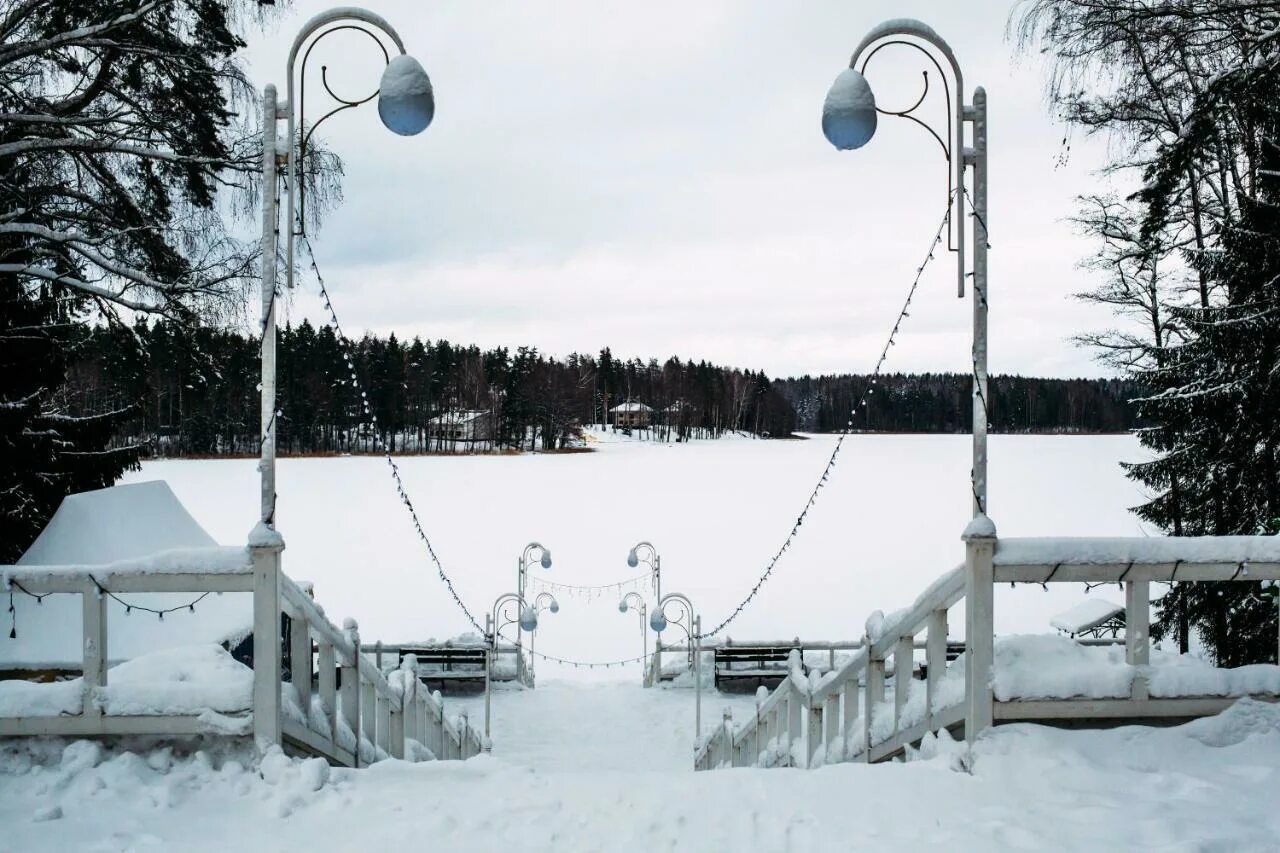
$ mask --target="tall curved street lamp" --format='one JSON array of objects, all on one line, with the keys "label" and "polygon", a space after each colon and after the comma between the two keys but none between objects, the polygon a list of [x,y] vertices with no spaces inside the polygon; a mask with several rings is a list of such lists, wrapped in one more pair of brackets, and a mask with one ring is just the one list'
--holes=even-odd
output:
[{"label": "tall curved street lamp", "polygon": [[[496,599],[490,613],[486,614],[486,635],[487,647],[485,665],[485,720],[484,733],[487,740],[490,734],[492,682],[492,669],[498,646],[498,640],[501,630],[509,624],[516,624],[519,628],[532,634],[538,627],[538,608],[529,604],[519,593],[504,593]],[[558,604],[548,608],[554,613],[558,611]],[[517,649],[517,661],[520,654]]]},{"label": "tall curved street lamp", "polygon": [[[522,599],[526,595],[528,570],[534,561],[533,557],[536,552],[540,555],[536,561],[544,570],[549,570],[553,564],[550,550],[540,543],[535,541],[527,544],[523,550],[518,561],[517,593]],[[524,661],[523,656],[523,629],[518,623],[515,642],[517,649],[517,678],[523,680]]]},{"label": "tall curved street lamp", "polygon": [[[305,198],[302,164],[308,142],[317,127],[332,115],[378,98],[378,113],[385,127],[398,135],[413,136],[426,129],[434,116],[434,100],[430,80],[419,62],[406,54],[402,38],[384,18],[366,10],[353,7],[339,7],[316,15],[303,26],[293,42],[286,65],[286,100],[280,103],[275,85],[269,84],[263,89],[262,237],[261,448],[261,523],[273,531],[275,519],[276,323],[275,301],[280,205],[278,180],[282,164],[287,178],[285,238],[286,242],[285,262],[286,288],[292,288],[296,237],[302,234],[302,208]],[[327,66],[322,67],[321,77],[324,90],[338,104],[308,128],[305,119],[305,78],[307,62],[316,43],[339,30],[361,32],[374,41],[387,63],[376,91],[361,99],[339,97],[330,86]],[[286,121],[286,137],[280,140],[278,122]],[[389,40],[398,53],[393,58],[384,40]],[[298,53],[302,52],[301,68],[297,68]]]},{"label": "tall curved street lamp", "polygon": [[[971,105],[964,103],[962,72],[950,46],[929,26],[913,18],[887,21],[871,30],[856,47],[848,68],[840,73],[831,87],[823,107],[822,128],[827,139],[839,150],[859,149],[874,137],[879,114],[903,117],[925,128],[940,145],[948,166],[948,202],[954,229],[954,244],[948,246],[957,254],[958,296],[965,296],[965,168],[973,167],[973,205],[976,221],[973,240],[973,332],[971,357],[973,373],[973,515],[987,514],[987,433],[988,429],[987,320],[989,298],[988,281],[987,153],[988,147],[987,96],[982,86],[975,89]],[[878,106],[873,91],[864,74],[869,61],[883,48],[896,45],[914,48],[923,54],[937,71],[947,99],[947,135],[941,137],[929,124],[914,115],[929,93],[929,71],[923,71],[924,90],[914,104],[902,110],[886,110]],[[948,65],[955,85],[954,100],[940,58]],[[972,145],[966,145],[966,125],[972,125]]]},{"label": "tall curved street lamp", "polygon": [[630,591],[619,602],[618,608],[620,612],[625,614],[633,607],[638,609],[639,618],[642,636],[642,653],[641,657],[642,669],[642,684],[649,687],[647,652],[647,635],[648,631],[647,612],[647,602],[638,592]]},{"label": "tall curved street lamp", "polygon": [[[692,668],[695,685],[695,749],[697,740],[700,736],[702,679],[700,673],[701,648],[700,643],[701,626],[700,615],[696,614],[693,605],[687,596],[677,592],[673,592],[661,597],[650,614],[649,625],[659,636],[655,648],[655,653],[661,649],[661,633],[673,624],[685,633],[692,656]],[[672,604],[677,604],[680,608],[677,616],[673,619],[667,614],[667,608]],[[652,677],[660,679],[660,655],[654,655],[659,658],[657,662],[658,670]]]}]

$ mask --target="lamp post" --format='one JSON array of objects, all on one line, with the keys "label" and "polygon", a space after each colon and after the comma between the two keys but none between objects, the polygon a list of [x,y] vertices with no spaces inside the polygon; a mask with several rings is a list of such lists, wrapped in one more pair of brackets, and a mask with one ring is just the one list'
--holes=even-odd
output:
[{"label": "lamp post", "polygon": [[[972,104],[965,104],[961,69],[950,46],[929,26],[912,18],[887,21],[871,30],[856,47],[848,68],[837,76],[824,103],[822,122],[823,134],[839,150],[860,148],[874,136],[878,113],[906,118],[925,128],[940,145],[948,165],[948,202],[954,224],[954,245],[949,231],[949,248],[956,253],[958,296],[965,296],[965,231],[963,215],[966,167],[973,167],[973,205],[976,223],[973,240],[973,330],[971,360],[973,375],[973,462],[972,469],[973,515],[987,515],[987,432],[988,428],[987,319],[989,298],[987,254],[987,155],[988,145],[987,96],[982,86],[974,90]],[[911,46],[925,55],[939,74],[947,101],[947,134],[945,138],[913,114],[928,96],[929,72],[923,71],[924,90],[914,104],[903,110],[885,110],[877,106],[874,94],[864,75],[868,63],[882,48],[893,45]],[[948,64],[955,86],[954,100],[938,55]],[[972,125],[972,146],[966,146],[965,125]]]},{"label": "lamp post", "polygon": [[[523,600],[526,590],[528,569],[534,552],[541,552],[538,562],[544,570],[550,569],[552,565],[551,551],[537,541],[528,543],[524,548],[518,561],[517,593]],[[517,624],[517,635],[516,639],[517,655],[517,678],[523,678],[523,659],[522,650],[523,646],[521,625]]]},{"label": "lamp post", "polygon": [[642,669],[642,684],[649,687],[647,652],[647,634],[648,630],[647,615],[647,603],[639,593],[632,591],[626,594],[619,602],[619,611],[625,614],[631,606],[638,606],[639,617],[642,636],[642,653],[641,657]]},{"label": "lamp post", "polygon": [[[491,612],[486,615],[486,638],[488,642],[485,665],[485,717],[484,734],[487,739],[490,735],[492,680],[492,668],[497,649],[498,637],[502,628],[509,624],[517,624],[520,629],[533,633],[538,627],[538,610],[527,603],[522,596],[516,593],[506,593],[496,598]],[[551,611],[558,612],[558,604]],[[515,605],[514,616],[510,608]]]},{"label": "lamp post", "polygon": [[[544,591],[536,596],[533,603],[534,610],[538,613],[547,610],[554,614],[559,612],[559,603],[552,594]],[[532,685],[536,667],[535,650],[536,632],[532,632],[530,642],[529,680]]]},{"label": "lamp post", "polygon": [[[286,289],[293,287],[295,237],[303,234],[301,209],[305,201],[302,162],[307,144],[316,128],[330,116],[378,98],[378,111],[383,124],[397,135],[415,135],[428,127],[435,112],[431,83],[419,62],[406,54],[400,35],[382,17],[363,9],[342,6],[316,15],[301,28],[289,53],[286,68],[286,101],[279,102],[274,84],[263,89],[262,232],[261,449],[261,523],[274,531],[275,518],[276,326],[275,300],[280,204],[278,178],[281,165],[287,178],[286,241],[285,263]],[[338,104],[309,128],[305,121],[305,77],[307,60],[317,42],[336,31],[358,31],[373,40],[387,61],[378,90],[364,98],[352,100],[337,96],[329,86],[326,67],[321,70],[324,89]],[[279,121],[287,122],[286,139],[279,140]],[[390,41],[399,54],[392,57],[382,37]],[[305,44],[301,66],[295,75],[296,61]],[[300,84],[301,94],[294,94]]]},{"label": "lamp post", "polygon": [[[660,651],[661,645],[660,634],[671,625],[679,627],[685,632],[692,654],[692,668],[695,685],[695,747],[700,734],[701,708],[700,643],[701,625],[700,616],[696,615],[689,597],[674,591],[659,599],[649,618],[649,626],[660,636],[656,643],[655,651]],[[673,603],[679,605],[680,611],[676,618],[672,619],[666,614],[667,607]],[[660,677],[660,670],[654,677]],[[654,655],[659,658],[658,663],[660,668],[660,656]]]}]

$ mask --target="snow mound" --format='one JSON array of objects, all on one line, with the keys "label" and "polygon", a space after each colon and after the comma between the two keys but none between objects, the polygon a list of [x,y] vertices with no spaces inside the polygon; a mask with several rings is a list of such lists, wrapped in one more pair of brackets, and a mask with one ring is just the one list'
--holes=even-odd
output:
[{"label": "snow mound", "polygon": [[[106,687],[100,692],[99,701],[107,715],[181,715],[222,714],[246,711],[251,707],[253,676],[251,669],[237,661],[219,645],[207,644],[159,650],[113,667],[108,671]],[[81,713],[82,678],[43,684],[14,680],[0,681],[0,716],[52,716]],[[214,727],[225,728],[228,722],[213,716],[208,718]]]},{"label": "snow mound", "polygon": [[207,644],[165,649],[133,659],[109,670],[105,698],[105,712],[110,715],[150,715],[199,713],[206,710],[227,713],[250,709],[252,700],[253,670],[235,659],[219,645]]},{"label": "snow mound", "polygon": [[1254,736],[1280,736],[1280,704],[1260,701],[1244,697],[1220,714],[1193,721],[1182,727],[1188,736],[1210,747],[1227,747],[1237,745]]}]

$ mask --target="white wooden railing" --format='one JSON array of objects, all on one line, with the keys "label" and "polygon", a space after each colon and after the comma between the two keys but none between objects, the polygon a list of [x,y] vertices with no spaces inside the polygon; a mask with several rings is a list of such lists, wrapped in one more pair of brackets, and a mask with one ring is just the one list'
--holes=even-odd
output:
[{"label": "white wooden railing", "polygon": [[[360,766],[388,757],[418,760],[429,752],[439,759],[466,759],[491,747],[463,716],[450,720],[438,693],[432,694],[418,681],[414,660],[407,658],[388,679],[360,649],[357,623],[350,619],[339,630],[310,595],[280,570],[281,541],[265,534],[248,548],[217,548],[165,553],[136,562],[84,567],[2,566],[0,580],[33,595],[78,594],[82,604],[83,685],[79,713],[0,717],[0,736],[253,735],[260,749],[278,745],[318,755],[347,766]],[[201,712],[114,715],[105,711],[108,686],[108,594],[203,593],[253,593],[253,688],[250,706],[234,713]],[[282,614],[289,616],[290,683],[283,685]]]},{"label": "white wooden railing", "polygon": [[[1280,536],[1104,539],[997,539],[991,521],[981,517],[965,532],[966,562],[939,578],[908,608],[886,618],[868,620],[866,646],[832,672],[804,676],[794,655],[791,673],[772,693],[760,690],[755,715],[737,727],[729,715],[697,744],[694,768],[808,766],[843,760],[882,761],[897,756],[929,734],[943,729],[972,741],[997,722],[1070,720],[1082,726],[1116,721],[1188,718],[1218,713],[1238,698],[1227,696],[1152,697],[1148,692],[1150,584],[1154,581],[1280,581]],[[1014,699],[996,702],[993,693],[995,584],[1016,583],[1121,583],[1126,596],[1125,662],[1136,668],[1130,695],[1124,698]],[[949,609],[962,600],[966,601],[965,640],[963,694],[944,696]],[[915,647],[923,634],[925,654],[925,702],[911,703]],[[893,697],[886,697],[887,676],[893,675]]]}]

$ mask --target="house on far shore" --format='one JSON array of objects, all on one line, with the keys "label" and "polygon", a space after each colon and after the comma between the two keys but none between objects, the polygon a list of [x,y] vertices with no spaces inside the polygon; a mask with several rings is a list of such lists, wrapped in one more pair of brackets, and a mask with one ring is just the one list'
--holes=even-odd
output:
[{"label": "house on far shore", "polygon": [[490,442],[493,437],[493,417],[491,412],[486,410],[461,410],[446,412],[429,420],[427,424],[427,433],[430,444],[438,447],[447,442]]},{"label": "house on far shore", "polygon": [[613,407],[610,411],[613,425],[620,428],[646,428],[650,425],[653,409],[642,403],[629,401]]}]

